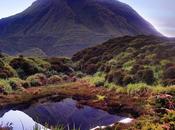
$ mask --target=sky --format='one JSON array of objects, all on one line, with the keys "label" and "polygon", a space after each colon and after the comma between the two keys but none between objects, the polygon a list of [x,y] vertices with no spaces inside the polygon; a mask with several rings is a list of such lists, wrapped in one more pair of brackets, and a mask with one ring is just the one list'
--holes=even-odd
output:
[{"label": "sky", "polygon": [[120,0],[120,1],[128,4],[133,8],[144,18],[148,21],[160,32],[164,35],[167,36],[171,37],[175,37],[175,0]]},{"label": "sky", "polygon": [[[175,37],[175,0],[120,0],[120,1],[128,4],[133,8],[144,18],[148,21],[160,32],[164,35],[167,36],[171,37]],[[0,0],[0,18],[8,17],[9,16],[13,15],[22,11],[32,4],[35,0]]]}]

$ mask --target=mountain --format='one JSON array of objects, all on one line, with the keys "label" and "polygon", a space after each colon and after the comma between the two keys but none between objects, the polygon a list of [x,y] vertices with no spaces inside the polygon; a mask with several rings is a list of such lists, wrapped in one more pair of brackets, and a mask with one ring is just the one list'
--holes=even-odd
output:
[{"label": "mountain", "polygon": [[1,50],[6,53],[13,54],[18,54],[26,50],[32,50],[38,48],[49,56],[58,55],[70,56],[79,50],[88,47],[93,46],[97,44],[105,41],[111,38],[116,37],[127,35],[131,35],[131,36],[143,34],[146,35],[162,35],[156,31],[153,26],[146,21],[135,11],[129,6],[116,0],[37,0],[28,8],[22,12],[16,15],[6,18],[0,19],[0,42]]}]

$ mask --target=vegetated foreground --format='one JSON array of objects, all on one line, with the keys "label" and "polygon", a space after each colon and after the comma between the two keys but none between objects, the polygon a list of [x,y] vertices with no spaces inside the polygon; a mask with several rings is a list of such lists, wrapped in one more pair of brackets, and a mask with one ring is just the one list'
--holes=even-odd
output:
[{"label": "vegetated foreground", "polygon": [[91,48],[85,49],[85,50],[74,55],[72,59],[64,58],[39,58],[18,56],[20,57],[14,57],[2,54],[0,56],[0,94],[1,92],[0,104],[1,108],[22,105],[29,105],[36,102],[59,101],[65,98],[72,98],[78,101],[77,107],[81,107],[81,105],[88,105],[105,110],[113,114],[129,116],[136,119],[132,123],[127,125],[117,124],[112,129],[138,129],[149,130],[147,129],[160,130],[167,129],[174,130],[175,128],[175,87],[173,86],[175,77],[174,61],[173,56],[174,58],[174,41],[169,39],[150,36],[138,36],[136,37],[127,37],[111,40],[101,45]]}]

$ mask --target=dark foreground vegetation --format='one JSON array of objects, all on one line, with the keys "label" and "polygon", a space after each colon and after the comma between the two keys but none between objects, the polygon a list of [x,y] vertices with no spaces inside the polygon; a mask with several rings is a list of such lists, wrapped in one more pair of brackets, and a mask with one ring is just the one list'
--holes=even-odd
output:
[{"label": "dark foreground vegetation", "polygon": [[79,102],[78,107],[81,104],[88,105],[105,110],[113,114],[126,115],[136,119],[129,125],[117,124],[112,128],[108,129],[118,129],[125,130],[123,129],[136,130],[175,130],[175,87],[173,86],[175,83],[175,41],[170,39],[150,36],[143,36],[131,37],[127,36],[125,37],[110,40],[103,44],[98,46],[86,49],[74,55],[72,59],[60,57],[54,58],[42,58],[18,56],[15,57],[2,54],[0,56],[0,106],[3,107],[21,104],[31,104],[35,101],[39,101],[39,99],[44,98],[47,100],[56,101],[66,98],[73,98]]}]

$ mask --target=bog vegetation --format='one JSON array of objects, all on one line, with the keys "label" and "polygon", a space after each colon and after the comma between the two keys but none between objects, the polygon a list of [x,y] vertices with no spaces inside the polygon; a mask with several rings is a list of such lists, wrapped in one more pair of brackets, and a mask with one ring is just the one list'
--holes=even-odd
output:
[{"label": "bog vegetation", "polygon": [[[127,95],[127,97],[132,97],[143,100],[145,101],[139,105],[148,111],[140,116],[135,123],[130,126],[130,129],[149,130],[175,130],[175,87],[172,85],[175,85],[175,48],[174,41],[164,38],[149,36],[143,36],[131,37],[125,36],[127,37],[110,40],[101,45],[83,50],[74,55],[71,59],[63,57],[48,58],[26,57],[21,55],[15,57],[1,54],[0,59],[0,93],[6,95],[7,95],[16,91],[22,91],[31,87],[37,87],[41,86],[45,87],[51,84],[59,84],[65,82],[74,82],[80,79],[86,81],[92,85],[105,88],[114,91],[119,94]],[[99,102],[106,100],[106,95],[97,94],[96,97]],[[118,125],[115,127],[121,128]]]}]

